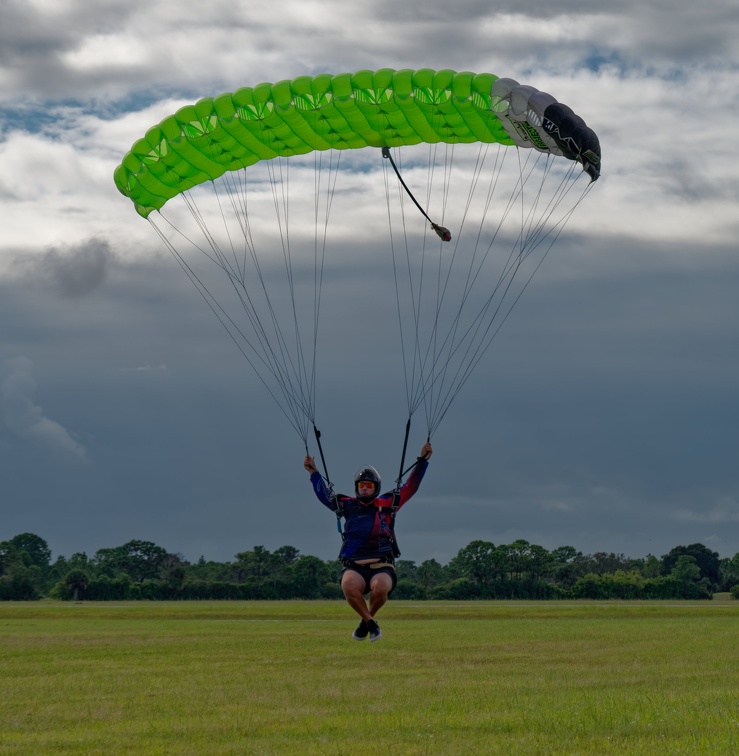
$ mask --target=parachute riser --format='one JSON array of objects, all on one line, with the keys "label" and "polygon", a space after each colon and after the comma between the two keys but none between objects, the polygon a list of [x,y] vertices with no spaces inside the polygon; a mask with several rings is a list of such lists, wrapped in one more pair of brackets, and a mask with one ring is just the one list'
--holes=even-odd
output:
[{"label": "parachute riser", "polygon": [[437,234],[442,241],[449,242],[451,239],[451,232],[446,228],[433,222],[429,216],[416,199],[404,181],[392,157],[388,147],[382,147],[382,154],[383,158],[388,159],[399,181],[406,192],[418,209],[431,225],[432,230]]},{"label": "parachute riser", "polygon": [[[410,417],[406,424],[404,441],[398,478],[396,480],[396,486],[393,493],[398,493],[402,484],[404,477],[414,469],[425,457],[418,457],[413,464],[404,470],[406,456],[411,422]],[[430,442],[430,435],[427,439],[427,443]]]},{"label": "parachute riser", "polygon": [[321,433],[314,424],[313,426],[314,432],[324,472],[323,476],[330,491],[333,491],[333,485],[330,480],[321,441]]},{"label": "parachute riser", "polygon": [[405,460],[409,436],[411,421],[410,417],[409,417],[406,424],[405,430],[405,434],[400,465],[398,478],[396,480],[396,487],[395,489],[396,493],[400,489],[404,475],[403,470],[405,464]]},{"label": "parachute riser", "polygon": [[[320,456],[323,467],[323,476],[331,496],[333,497],[333,483],[331,483],[321,442],[321,433],[314,424],[313,426],[314,433]],[[341,525],[341,518],[343,515],[343,510],[338,505],[338,498],[336,511],[337,523],[337,529],[343,540],[344,534]],[[308,454],[307,445],[306,446],[306,454]]]}]

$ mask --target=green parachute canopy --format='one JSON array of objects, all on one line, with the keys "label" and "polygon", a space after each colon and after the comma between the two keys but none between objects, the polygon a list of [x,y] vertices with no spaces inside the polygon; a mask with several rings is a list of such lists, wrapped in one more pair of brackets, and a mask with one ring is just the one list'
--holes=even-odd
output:
[{"label": "green parachute canopy", "polygon": [[[389,350],[394,342],[400,346],[398,377],[404,380],[409,418],[423,408],[427,438],[433,434],[601,170],[598,136],[567,106],[534,87],[488,73],[383,69],[293,79],[243,88],[183,107],[137,140],[115,171],[115,184],[154,229],[307,446],[310,423],[315,429],[317,396],[337,371],[319,344],[319,323],[327,322],[335,334],[353,334],[348,353],[361,333]],[[378,296],[372,288],[364,298],[354,287],[356,270],[383,285],[381,312],[387,314],[394,293],[397,312],[377,334],[365,330],[383,319],[358,314]],[[324,278],[332,296],[323,296]],[[407,168],[407,184],[397,165]],[[387,223],[387,236],[377,233]]]},{"label": "green parachute canopy", "polygon": [[304,154],[317,150],[397,147],[422,143],[496,143],[534,148],[580,161],[593,180],[599,176],[600,150],[596,136],[571,110],[543,92],[488,73],[385,69],[333,75],[304,76],[272,84],[265,83],[202,100],[182,108],[152,128],[131,147],[114,173],[118,189],[133,201],[139,214],[146,217],[176,195],[199,184],[264,160]]}]

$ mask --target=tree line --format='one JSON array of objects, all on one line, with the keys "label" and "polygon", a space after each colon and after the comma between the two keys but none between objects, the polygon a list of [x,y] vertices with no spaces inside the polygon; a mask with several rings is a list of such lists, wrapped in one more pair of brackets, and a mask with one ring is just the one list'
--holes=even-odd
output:
[{"label": "tree line", "polygon": [[[342,599],[339,581],[342,566],[337,560],[327,561],[301,553],[293,546],[283,546],[272,552],[261,546],[236,554],[232,562],[190,561],[149,541],[133,540],[116,547],[100,549],[90,556],[83,552],[53,558],[46,540],[32,533],[22,533],[0,543],[0,600],[102,600]],[[727,559],[699,543],[676,547],[661,557],[630,558],[622,554],[599,552],[587,555],[568,545],[550,551],[520,538],[511,544],[496,544],[476,539],[463,548],[444,566],[433,558],[419,563],[401,559],[396,562],[398,582],[394,597],[413,600],[534,599],[711,599],[714,592],[729,591],[739,599],[739,554]]]}]

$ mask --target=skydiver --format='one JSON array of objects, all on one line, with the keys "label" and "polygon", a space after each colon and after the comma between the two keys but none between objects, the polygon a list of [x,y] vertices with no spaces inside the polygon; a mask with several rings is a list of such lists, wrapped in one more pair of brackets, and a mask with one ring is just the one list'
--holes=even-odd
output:
[{"label": "skydiver", "polygon": [[[344,566],[341,576],[341,588],[349,605],[362,619],[351,636],[359,642],[369,636],[371,642],[378,640],[382,635],[375,616],[395,588],[397,581],[393,560],[399,555],[394,529],[395,513],[415,494],[426,471],[432,452],[431,444],[427,442],[422,448],[420,455],[406,483],[396,492],[390,492],[380,495],[381,479],[376,469],[371,466],[360,467],[355,477],[355,497],[337,494],[330,490],[317,468],[313,457],[305,456],[304,467],[309,472],[314,491],[319,501],[336,514],[344,517],[343,543],[339,557]],[[364,598],[369,593],[369,606]]]}]

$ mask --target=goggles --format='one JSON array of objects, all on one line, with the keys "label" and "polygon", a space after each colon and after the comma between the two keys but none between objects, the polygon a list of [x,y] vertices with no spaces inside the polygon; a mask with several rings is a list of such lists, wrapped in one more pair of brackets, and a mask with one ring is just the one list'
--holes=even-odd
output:
[{"label": "goggles", "polygon": [[364,489],[375,490],[375,483],[371,481],[357,481],[357,489]]}]

